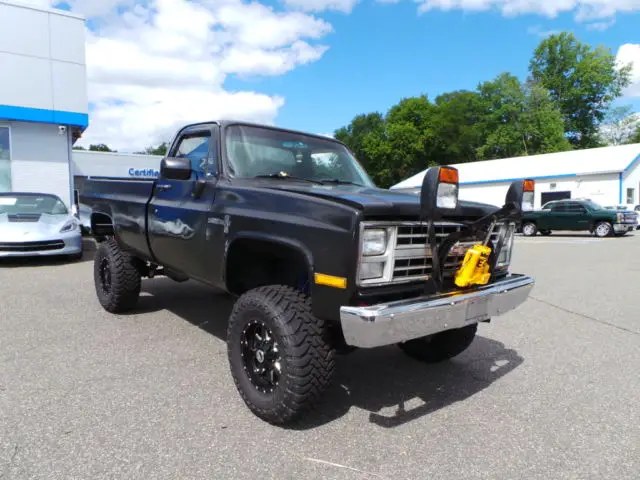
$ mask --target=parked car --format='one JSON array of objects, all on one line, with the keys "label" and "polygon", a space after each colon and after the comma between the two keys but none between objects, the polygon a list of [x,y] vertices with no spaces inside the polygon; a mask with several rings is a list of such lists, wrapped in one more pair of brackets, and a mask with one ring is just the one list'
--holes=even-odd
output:
[{"label": "parked car", "polygon": [[[164,275],[177,281],[194,279],[237,296],[227,330],[228,359],[233,379],[242,399],[255,415],[273,424],[291,423],[321,397],[333,376],[336,353],[396,344],[409,356],[425,362],[445,361],[469,348],[480,323],[508,312],[526,301],[534,281],[530,276],[509,272],[515,226],[525,205],[533,206],[533,181],[513,182],[503,208],[458,200],[458,170],[446,166],[428,169],[420,195],[378,189],[344,144],[335,139],[263,125],[222,121],[189,125],[178,132],[161,164],[160,176],[152,182],[90,179],[84,185],[80,201],[91,208],[91,231],[99,243],[94,262],[94,281],[98,300],[104,309],[115,314],[135,309],[143,278]],[[203,320],[212,313],[203,310]]]},{"label": "parked car", "polygon": [[534,236],[539,232],[543,235],[550,235],[554,230],[569,231],[588,231],[599,237],[607,237],[612,235],[619,236],[625,235],[627,232],[635,230],[638,222],[638,216],[637,212],[625,211],[621,212],[607,209],[591,200],[579,199],[550,201],[544,204],[541,209],[523,213],[521,226],[522,232],[525,236]]},{"label": "parked car", "polygon": [[10,193],[0,193],[0,257],[31,256],[68,256],[74,259],[80,259],[83,254],[82,239],[78,221],[68,210],[64,203],[58,196],[44,193],[34,193],[12,192]]}]

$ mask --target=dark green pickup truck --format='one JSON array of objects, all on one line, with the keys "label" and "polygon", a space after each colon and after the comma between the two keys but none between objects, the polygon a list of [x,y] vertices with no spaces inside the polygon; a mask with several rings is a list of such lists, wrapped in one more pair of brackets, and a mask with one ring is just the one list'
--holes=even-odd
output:
[{"label": "dark green pickup truck", "polygon": [[522,232],[525,236],[535,236],[538,231],[543,235],[550,235],[553,230],[572,231],[588,231],[599,237],[616,236],[621,236],[636,229],[638,222],[638,213],[630,211],[622,212],[607,209],[590,200],[559,200],[547,202],[540,210],[530,211],[523,213],[521,226]]}]

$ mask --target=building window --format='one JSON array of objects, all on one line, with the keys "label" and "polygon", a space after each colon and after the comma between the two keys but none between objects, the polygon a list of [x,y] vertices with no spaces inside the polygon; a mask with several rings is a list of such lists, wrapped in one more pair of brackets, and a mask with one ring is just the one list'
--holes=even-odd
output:
[{"label": "building window", "polygon": [[11,162],[10,139],[10,132],[9,127],[0,126],[0,192],[7,192],[11,191]]},{"label": "building window", "polygon": [[626,203],[628,204],[632,204],[636,202],[634,202],[635,196],[635,189],[633,188],[627,188],[627,192],[626,190],[627,196]]}]

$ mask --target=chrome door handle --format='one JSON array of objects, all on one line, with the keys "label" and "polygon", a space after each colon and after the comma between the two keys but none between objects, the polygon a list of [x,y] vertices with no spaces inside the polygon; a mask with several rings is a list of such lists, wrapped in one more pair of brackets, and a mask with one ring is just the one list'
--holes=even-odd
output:
[{"label": "chrome door handle", "polygon": [[158,184],[157,187],[159,191],[163,191],[168,190],[172,188],[172,185],[170,184]]}]

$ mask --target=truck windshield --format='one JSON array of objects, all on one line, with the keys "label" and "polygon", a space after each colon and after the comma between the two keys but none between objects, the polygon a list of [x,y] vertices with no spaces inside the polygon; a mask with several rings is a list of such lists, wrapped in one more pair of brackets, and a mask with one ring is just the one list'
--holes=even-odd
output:
[{"label": "truck windshield", "polygon": [[605,210],[605,208],[599,204],[591,200],[585,200],[584,203],[586,205],[593,210]]},{"label": "truck windshield", "polygon": [[18,214],[68,214],[68,210],[60,198],[54,195],[46,194],[0,194],[0,214],[7,214],[11,215]]},{"label": "truck windshield", "polygon": [[280,178],[287,177],[337,184],[341,183],[375,187],[374,183],[359,163],[341,143],[308,135],[260,127],[240,125],[231,125],[226,130],[226,148],[229,167],[232,175],[237,178],[269,177]]}]

